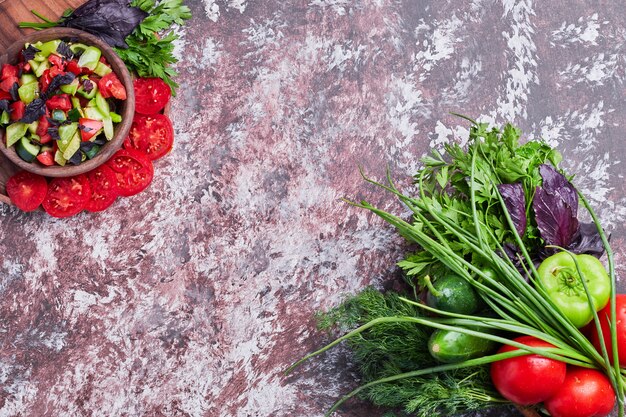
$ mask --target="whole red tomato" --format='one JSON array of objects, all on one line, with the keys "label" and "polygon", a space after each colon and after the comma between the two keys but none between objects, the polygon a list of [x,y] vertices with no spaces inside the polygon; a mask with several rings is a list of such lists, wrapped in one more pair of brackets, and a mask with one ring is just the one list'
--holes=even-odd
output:
[{"label": "whole red tomato", "polygon": [[609,415],[613,408],[616,400],[615,393],[608,378],[602,373],[596,370],[576,367],[571,367],[566,374],[565,380],[556,393],[550,398],[544,401],[544,405],[552,417],[603,417]]},{"label": "whole red tomato", "polygon": [[[622,367],[626,366],[626,294],[616,294],[616,321],[617,339],[619,362]],[[612,350],[611,333],[609,323],[611,314],[610,304],[597,313],[598,314],[605,344],[610,358],[612,357]],[[591,331],[591,338],[592,342],[598,351],[601,352],[600,340],[595,326]]]},{"label": "whole red tomato", "polygon": [[[519,405],[530,405],[540,403],[555,394],[566,377],[566,363],[535,354],[530,354],[511,358],[491,363],[491,377],[495,387],[503,397]],[[553,345],[531,336],[522,336],[513,340],[532,347],[554,347]],[[497,352],[500,353],[518,350],[517,348],[505,345]]]}]

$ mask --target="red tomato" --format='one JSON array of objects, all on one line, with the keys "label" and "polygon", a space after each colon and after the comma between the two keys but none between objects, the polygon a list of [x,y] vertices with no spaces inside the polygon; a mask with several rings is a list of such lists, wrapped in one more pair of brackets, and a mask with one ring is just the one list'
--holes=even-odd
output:
[{"label": "red tomato", "polygon": [[61,67],[54,65],[48,70],[50,70],[49,75],[50,79],[52,79],[58,75],[62,75],[65,74],[65,73]]},{"label": "red tomato", "polygon": [[48,119],[45,114],[43,117],[42,115],[38,121],[38,123],[36,133],[38,136],[42,136],[48,133],[49,124],[50,124]]},{"label": "red tomato", "polygon": [[[534,354],[510,358],[492,363],[491,368],[491,377],[495,387],[505,398],[517,404],[524,405],[536,404],[552,396],[559,388],[565,378],[566,372],[566,363]],[[554,347],[553,345],[531,336],[522,336],[513,340],[532,347]],[[500,353],[518,350],[517,348],[505,345],[497,352]]]},{"label": "red tomato", "polygon": [[59,110],[67,111],[71,110],[72,106],[70,99],[67,93],[53,96],[46,101],[46,107],[50,110],[61,109]]},{"label": "red tomato", "polygon": [[50,54],[48,57],[48,61],[54,66],[56,66],[61,69],[63,69],[66,65],[63,59],[59,56],[55,54]]},{"label": "red tomato", "polygon": [[54,155],[53,153],[50,149],[49,151],[45,151],[38,154],[37,156],[37,160],[42,164],[46,166],[50,166],[54,165],[55,161],[54,160]]},{"label": "red tomato", "polygon": [[174,133],[170,119],[161,113],[148,116],[136,115],[133,121],[128,137],[124,143],[126,149],[133,148],[145,154],[149,159],[154,160],[158,159],[166,154],[172,149]]},{"label": "red tomato", "polygon": [[81,74],[82,73],[81,68],[78,64],[76,60],[72,60],[68,62],[66,66],[66,70],[73,73],[77,76]]},{"label": "red tomato", "polygon": [[99,212],[109,207],[116,199],[118,195],[118,191],[116,174],[108,165],[104,164],[86,174],[89,181],[92,192],[91,197],[87,203],[85,209],[91,212]]},{"label": "red tomato", "polygon": [[121,82],[115,73],[112,72],[102,77],[98,82],[98,87],[100,91],[104,98],[113,97],[120,100],[124,100],[127,98],[127,94],[123,84]]},{"label": "red tomato", "polygon": [[48,186],[46,179],[42,176],[25,171],[20,171],[8,179],[6,183],[6,191],[12,202],[19,208],[24,211],[32,211],[38,208],[43,201],[46,195]]},{"label": "red tomato", "polygon": [[[626,294],[616,294],[616,324],[617,342],[619,362],[622,367],[626,366]],[[612,361],[612,356],[613,352],[612,347],[611,335],[609,323],[611,315],[609,304],[597,313],[600,321],[604,342],[606,346],[609,357]],[[591,340],[598,351],[601,352],[601,346],[599,337],[595,326],[591,333]]]},{"label": "red tomato", "polygon": [[17,78],[19,72],[18,67],[10,64],[3,64],[0,75],[0,79],[4,80],[5,79],[10,77],[13,78]]},{"label": "red tomato", "polygon": [[25,110],[25,104],[21,101],[17,101],[12,103],[9,107],[10,107],[10,120],[12,121],[16,121],[20,120],[24,116]]},{"label": "red tomato", "polygon": [[135,112],[147,115],[159,113],[167,104],[171,96],[171,89],[161,78],[138,78],[133,81],[135,96]]},{"label": "red tomato", "polygon": [[55,178],[50,182],[46,196],[42,204],[46,212],[52,216],[60,218],[67,217],[77,214],[84,209],[87,202],[91,196],[91,191],[87,177],[83,174],[71,177]]},{"label": "red tomato", "polygon": [[44,92],[46,91],[52,79],[50,75],[50,69],[46,69],[42,74],[43,75],[39,78],[40,88],[41,91]]},{"label": "red tomato", "polygon": [[[42,144],[45,144],[50,142],[51,140],[52,142],[52,137],[48,134],[47,133],[45,134],[40,136],[40,140],[38,141]],[[56,140],[55,143],[56,145]]]},{"label": "red tomato", "polygon": [[26,62],[22,62],[18,64],[18,68],[23,72],[21,73],[26,73],[31,71],[31,67],[30,63]]},{"label": "red tomato", "polygon": [[10,76],[6,78],[3,78],[0,82],[0,90],[7,92],[10,92],[11,89],[15,83],[18,83],[18,79],[19,78]]},{"label": "red tomato", "polygon": [[[583,368],[573,367],[568,370],[564,382],[553,396],[544,401],[544,405],[552,417],[603,417],[609,415],[613,408],[616,400],[615,393],[607,376],[596,370]],[[543,381],[538,385],[544,385]]]},{"label": "red tomato", "polygon": [[0,100],[12,100],[11,94],[2,90],[0,90]]},{"label": "red tomato", "polygon": [[103,122],[101,121],[85,118],[79,118],[79,127],[82,141],[88,141],[97,134],[99,130],[103,128]]},{"label": "red tomato", "polygon": [[108,160],[107,165],[115,172],[119,194],[123,196],[131,196],[136,194],[147,188],[152,180],[154,173],[152,162],[139,152],[132,149],[120,149]]}]

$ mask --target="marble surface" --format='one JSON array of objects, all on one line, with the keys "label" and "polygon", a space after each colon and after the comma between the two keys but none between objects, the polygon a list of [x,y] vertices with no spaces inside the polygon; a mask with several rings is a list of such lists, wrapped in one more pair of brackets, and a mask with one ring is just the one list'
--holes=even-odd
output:
[{"label": "marble surface", "polygon": [[[358,385],[358,377],[346,351],[338,348],[285,379],[282,373],[290,363],[329,340],[315,329],[314,312],[331,307],[366,285],[388,286],[398,279],[395,264],[407,247],[393,230],[371,215],[340,202],[341,197],[364,199],[402,214],[404,208],[360,179],[358,164],[374,177],[382,177],[387,166],[400,185],[408,186],[420,156],[435,146],[466,139],[467,124],[447,114],[451,110],[496,123],[513,120],[529,138],[543,137],[563,152],[566,164],[611,231],[619,274],[626,264],[623,254],[626,216],[624,174],[626,120],[624,42],[626,38],[626,6],[617,0],[583,2],[512,0],[433,1],[429,0],[190,0],[194,17],[180,33],[177,49],[180,89],[171,106],[177,139],[172,153],[155,164],[156,176],[147,192],[121,200],[105,212],[56,221],[43,213],[24,214],[8,206],[0,206],[0,416],[96,416],[319,417],[341,394]],[[336,414],[343,417],[382,416],[384,412],[354,400]]]}]

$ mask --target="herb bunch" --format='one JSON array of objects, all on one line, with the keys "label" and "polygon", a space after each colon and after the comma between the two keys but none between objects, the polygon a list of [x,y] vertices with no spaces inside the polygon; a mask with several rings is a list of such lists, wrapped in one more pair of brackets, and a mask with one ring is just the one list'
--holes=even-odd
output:
[{"label": "herb bunch", "polygon": [[[365,201],[350,204],[372,212],[396,228],[401,235],[422,249],[400,264],[409,275],[423,275],[432,268],[446,268],[471,284],[488,308],[490,314],[466,315],[437,310],[411,298],[368,290],[323,317],[322,325],[352,329],[326,346],[296,362],[288,371],[344,341],[348,343],[355,353],[363,375],[363,384],[336,402],[328,412],[328,417],[352,396],[365,396],[378,405],[397,407],[421,417],[421,410],[428,410],[429,416],[440,416],[505,403],[494,391],[490,381],[484,378],[486,367],[497,361],[530,353],[537,354],[579,367],[598,369],[607,375],[617,395],[619,416],[624,417],[625,380],[618,363],[615,325],[611,327],[610,334],[614,354],[609,358],[605,344],[599,352],[551,300],[538,278],[534,257],[556,236],[541,227],[544,219],[536,221],[534,204],[554,204],[553,217],[546,222],[579,226],[576,218],[579,199],[592,217],[594,229],[576,227],[577,234],[594,232],[607,257],[611,286],[611,322],[615,322],[615,271],[612,251],[598,219],[586,199],[556,169],[545,164],[557,165],[561,156],[542,141],[518,145],[520,131],[509,125],[502,130],[473,122],[467,151],[455,145],[447,147],[445,156],[436,153],[425,160],[425,166],[415,177],[420,189],[417,196],[406,195],[397,189],[388,173],[386,184],[362,176],[365,180],[391,193],[407,206],[413,215],[410,221],[375,207]],[[420,338],[425,329],[448,330],[511,346],[516,350],[445,364],[429,362],[416,353],[406,354],[412,349],[428,353],[427,347]],[[429,388],[434,381],[452,381],[448,387],[467,382],[473,395],[459,394],[445,403],[437,400]],[[519,343],[506,336],[513,334],[529,335],[551,344],[555,348],[536,348]],[[509,198],[507,186],[511,180],[520,185],[513,198]],[[596,328],[601,333],[598,315],[593,309]],[[582,282],[591,307],[593,303],[583,278]],[[541,187],[557,187],[558,192],[544,192]],[[411,306],[414,311],[398,305],[398,301]],[[571,245],[576,234],[572,232],[567,239]],[[556,200],[544,202],[551,194]]]}]

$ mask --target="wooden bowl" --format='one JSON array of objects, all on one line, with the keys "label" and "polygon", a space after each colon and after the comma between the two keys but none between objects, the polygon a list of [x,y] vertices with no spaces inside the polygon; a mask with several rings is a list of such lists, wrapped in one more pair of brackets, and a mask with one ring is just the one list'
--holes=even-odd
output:
[{"label": "wooden bowl", "polygon": [[107,161],[122,145],[129,132],[134,115],[135,101],[133,85],[131,75],[123,62],[108,44],[91,34],[73,28],[51,28],[30,34],[13,43],[8,49],[4,55],[0,56],[0,66],[5,63],[15,64],[18,60],[18,54],[23,48],[25,43],[44,42],[56,39],[69,40],[95,46],[99,48],[126,89],[127,99],[121,102],[118,110],[123,120],[114,127],[114,137],[104,145],[93,159],[87,160],[78,165],[55,166],[44,166],[37,161],[27,162],[21,159],[17,154],[13,146],[9,148],[6,147],[5,134],[4,129],[0,129],[0,150],[13,164],[22,169],[37,174],[49,177],[66,177],[80,174],[90,171]]}]

